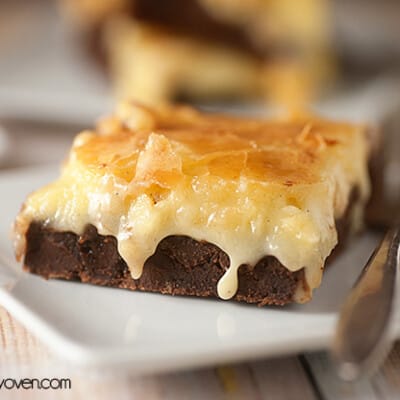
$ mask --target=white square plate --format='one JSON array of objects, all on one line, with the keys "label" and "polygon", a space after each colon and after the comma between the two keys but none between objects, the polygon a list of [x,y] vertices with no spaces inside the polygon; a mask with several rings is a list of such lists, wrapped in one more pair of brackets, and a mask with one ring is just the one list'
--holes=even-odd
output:
[{"label": "white square plate", "polygon": [[[14,262],[9,233],[11,224],[26,195],[31,191],[49,181],[57,174],[58,167],[50,166],[45,168],[4,173],[0,175],[1,206],[0,211],[0,303],[40,339],[61,357],[77,364],[88,366],[106,366],[127,369],[134,372],[163,371],[230,361],[287,354],[327,348],[332,338],[338,307],[353,283],[377,242],[377,236],[369,232],[354,241],[345,253],[328,268],[324,277],[322,287],[316,291],[314,299],[308,304],[283,307],[258,307],[222,301],[144,293],[99,287],[78,283],[53,280],[47,281],[39,277],[27,274]],[[400,334],[400,321],[396,320],[396,334]]]}]

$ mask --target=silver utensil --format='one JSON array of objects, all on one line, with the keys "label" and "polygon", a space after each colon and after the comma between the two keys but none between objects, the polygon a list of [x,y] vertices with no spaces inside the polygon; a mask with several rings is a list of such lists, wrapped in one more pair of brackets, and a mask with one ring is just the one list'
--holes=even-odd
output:
[{"label": "silver utensil", "polygon": [[400,225],[397,225],[386,233],[381,243],[370,258],[341,309],[332,351],[338,374],[343,380],[353,381],[364,375],[370,375],[379,367],[388,353],[391,345],[390,328],[394,313],[394,307],[396,276],[400,260]]}]

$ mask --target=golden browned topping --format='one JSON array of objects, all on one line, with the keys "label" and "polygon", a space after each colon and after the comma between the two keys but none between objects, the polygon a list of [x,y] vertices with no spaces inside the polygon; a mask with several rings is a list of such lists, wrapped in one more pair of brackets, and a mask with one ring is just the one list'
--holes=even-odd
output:
[{"label": "golden browned topping", "polygon": [[[165,171],[175,164],[177,173],[190,176],[208,174],[233,179],[246,178],[276,183],[309,184],[321,180],[321,166],[328,161],[330,155],[339,153],[357,129],[351,125],[329,122],[313,118],[299,118],[288,121],[268,121],[213,114],[203,114],[187,107],[165,107],[155,110],[132,103],[122,103],[115,116],[100,121],[95,131],[78,136],[74,148],[77,159],[91,168],[100,168],[129,182],[149,179],[143,171],[145,165],[164,186]],[[146,158],[145,154],[150,154],[150,159]]]}]

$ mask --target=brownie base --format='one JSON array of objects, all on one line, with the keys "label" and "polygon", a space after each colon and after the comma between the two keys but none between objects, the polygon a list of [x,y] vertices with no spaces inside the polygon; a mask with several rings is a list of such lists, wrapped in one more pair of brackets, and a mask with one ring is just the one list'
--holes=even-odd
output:
[{"label": "brownie base", "polygon": [[[58,232],[40,223],[32,222],[26,235],[27,247],[24,264],[25,270],[40,275],[46,279],[55,278],[80,281],[98,285],[176,295],[189,295],[201,297],[217,297],[217,283],[229,266],[229,256],[215,245],[202,241],[198,241],[186,236],[168,236],[160,242],[155,252],[145,263],[142,275],[139,279],[132,279],[128,266],[120,256],[117,249],[117,241],[114,237],[100,235],[94,226],[88,225],[82,235],[69,232]],[[299,283],[305,285],[304,269],[291,273],[273,256],[265,256],[253,267],[242,265],[239,269],[239,290],[233,299],[249,303],[282,305],[293,301],[293,296]]]}]

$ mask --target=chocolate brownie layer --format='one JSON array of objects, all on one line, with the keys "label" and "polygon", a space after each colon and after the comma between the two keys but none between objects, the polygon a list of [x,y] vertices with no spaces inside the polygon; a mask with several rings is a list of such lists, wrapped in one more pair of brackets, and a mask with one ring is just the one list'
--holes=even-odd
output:
[{"label": "chocolate brownie layer", "polygon": [[[213,244],[203,241],[198,241],[186,236],[168,236],[160,242],[154,254],[146,261],[141,278],[136,280],[132,278],[127,265],[117,251],[117,241],[114,237],[100,235],[94,226],[89,225],[81,236],[71,232],[59,232],[38,222],[32,222],[26,235],[27,245],[24,266],[27,271],[49,278],[58,278],[86,282],[99,285],[117,287],[126,289],[148,291],[176,295],[191,295],[201,297],[217,297],[217,283],[229,266],[229,259],[226,253]],[[234,300],[250,303],[282,305],[292,302],[298,285],[306,285],[303,269],[295,272],[288,271],[274,256],[265,256],[253,267],[243,264],[239,269],[239,288]],[[357,190],[353,190],[350,199],[350,204],[343,218],[336,222],[340,244],[331,255],[329,260],[342,249],[350,231],[351,211],[358,197]]]},{"label": "chocolate brownie layer", "polygon": [[266,55],[266,51],[255,44],[249,37],[243,29],[236,25],[223,22],[207,12],[205,8],[195,0],[171,0],[167,2],[161,2],[157,0],[135,0],[131,6],[131,12],[134,18],[138,20],[151,23],[190,37],[225,44],[239,49],[259,58],[264,58]]},{"label": "chocolate brownie layer", "polygon": [[[80,236],[70,232],[58,232],[39,223],[32,223],[27,234],[27,250],[25,258],[25,269],[47,278],[59,278],[127,289],[149,291],[177,295],[191,295],[203,297],[217,297],[217,283],[229,266],[229,259],[226,253],[211,243],[197,241],[186,236],[169,236],[160,242],[154,255],[146,261],[141,279],[132,279],[128,266],[118,253],[115,237],[99,235],[95,227],[90,224]],[[303,270],[292,273],[288,270],[274,257],[266,256],[253,269],[245,264],[239,268],[239,289],[235,297],[236,300],[252,303],[282,305],[291,301],[299,281],[305,282]]]},{"label": "chocolate brownie layer", "polygon": [[[191,38],[210,42],[214,44],[225,45],[243,52],[260,60],[263,60],[268,57],[294,54],[294,49],[289,49],[288,46],[275,46],[272,49],[272,44],[269,44],[268,49],[255,43],[249,36],[244,29],[237,25],[226,23],[214,17],[209,13],[205,9],[197,0],[171,0],[167,1],[149,0],[136,0],[131,3],[126,11],[134,20],[151,24],[166,30],[166,31]],[[102,33],[105,21],[99,21],[88,30],[88,44],[89,50],[100,63],[107,72],[109,68],[106,52],[102,42]]]}]

